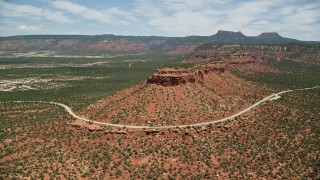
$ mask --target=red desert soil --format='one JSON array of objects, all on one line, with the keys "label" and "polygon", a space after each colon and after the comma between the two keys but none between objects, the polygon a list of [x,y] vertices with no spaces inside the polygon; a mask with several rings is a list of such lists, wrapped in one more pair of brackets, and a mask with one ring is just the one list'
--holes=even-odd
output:
[{"label": "red desert soil", "polygon": [[[319,179],[318,167],[316,162],[319,162],[319,148],[317,143],[319,138],[319,91],[315,90],[311,93],[293,92],[283,96],[284,101],[266,101],[263,106],[259,106],[251,111],[238,117],[236,121],[224,122],[204,127],[195,127],[191,128],[141,131],[117,128],[103,127],[76,121],[59,107],[51,104],[17,104],[13,103],[1,104],[0,109],[0,116],[3,120],[0,145],[0,179],[47,179],[51,178],[58,179]],[[154,113],[158,109],[163,117],[170,118],[169,114],[164,114],[159,107],[184,117],[188,120],[187,116],[195,117],[206,110],[200,103],[208,103],[212,100],[218,102],[216,109],[211,108],[212,112],[207,111],[207,115],[217,110],[226,110],[228,105],[238,107],[232,103],[237,97],[243,99],[244,103],[255,101],[254,97],[248,96],[248,92],[263,95],[268,89],[258,88],[252,84],[231,74],[227,68],[240,68],[241,64],[233,64],[226,67],[225,71],[215,70],[209,71],[201,77],[198,72],[203,71],[206,67],[193,69],[193,71],[166,69],[163,73],[171,71],[172,76],[184,73],[195,76],[196,82],[182,82],[177,85],[167,86],[154,83],[148,84],[144,83],[125,90],[112,97],[100,101],[87,108],[83,113],[91,113],[93,117],[106,116],[121,112],[133,115],[140,113]],[[149,108],[147,101],[143,107],[132,109],[134,105],[142,105],[144,96],[153,106]],[[207,68],[214,69],[222,68],[224,64],[212,65]],[[200,107],[192,110],[195,103]],[[183,97],[187,103],[180,104]],[[21,113],[21,109],[28,110]],[[178,104],[181,110],[176,109]]]},{"label": "red desert soil", "polygon": [[143,83],[122,91],[114,96],[99,101],[84,109],[81,113],[82,116],[101,122],[118,123],[128,125],[150,125],[154,126],[173,125],[189,124],[214,120],[233,114],[249,106],[271,91],[264,87],[258,86],[233,75],[228,69],[230,67],[245,71],[248,69],[258,71],[265,71],[259,63],[234,64],[218,63],[203,65],[188,69],[175,69],[167,68],[159,70]]},{"label": "red desert soil", "polygon": [[[264,106],[259,107],[242,116],[236,121],[226,122],[216,125],[199,128],[193,128],[162,130],[152,132],[148,131],[137,131],[125,129],[109,129],[104,127],[103,131],[97,129],[92,131],[78,126],[76,122],[68,124],[72,119],[66,118],[63,114],[55,119],[50,119],[45,123],[30,124],[16,133],[27,133],[0,142],[0,147],[7,147],[1,152],[0,167],[5,173],[0,175],[3,179],[35,177],[39,179],[47,179],[51,177],[67,179],[143,179],[147,177],[159,179],[180,179],[197,176],[206,179],[279,179],[283,177],[293,177],[293,179],[303,179],[303,177],[312,177],[310,173],[317,172],[314,165],[300,163],[307,159],[311,162],[317,162],[317,146],[312,142],[305,141],[305,134],[311,130],[311,137],[316,140],[316,129],[312,130],[313,126],[317,123],[315,117],[301,109],[291,109],[281,104],[267,101]],[[306,157],[296,155],[306,153],[304,147],[312,149]],[[53,107],[55,114],[59,114],[59,107]],[[294,130],[287,129],[289,124],[293,125]],[[319,174],[314,174],[315,179],[319,179]],[[20,118],[29,113],[22,115],[17,114]],[[115,132],[125,132],[120,134]],[[10,112],[15,113],[14,109]]]}]

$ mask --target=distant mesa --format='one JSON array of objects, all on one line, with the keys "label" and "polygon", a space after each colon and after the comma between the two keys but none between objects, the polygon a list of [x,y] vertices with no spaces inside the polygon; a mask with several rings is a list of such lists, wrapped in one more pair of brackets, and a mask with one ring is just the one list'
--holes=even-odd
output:
[{"label": "distant mesa", "polygon": [[[212,36],[221,37],[249,37],[245,35],[240,31],[236,32],[232,31],[220,30],[214,35]],[[262,38],[284,38],[281,36],[276,32],[264,32],[259,35],[255,37]]]},{"label": "distant mesa", "polygon": [[276,32],[263,32],[265,33],[262,33],[256,37],[260,38],[284,38],[281,36]]},{"label": "distant mesa", "polygon": [[222,30],[218,30],[217,34],[224,34],[222,33],[234,34],[238,33],[238,34],[242,32],[240,31],[236,31],[238,32],[232,31]]},{"label": "distant mesa", "polygon": [[128,52],[133,53],[143,53],[156,51],[174,56],[190,54],[194,49],[203,44],[211,43],[222,44],[258,44],[262,45],[271,44],[289,44],[296,43],[315,44],[319,46],[320,42],[312,41],[301,41],[280,36],[277,32],[266,32],[256,36],[246,36],[241,31],[233,32],[234,31],[219,30],[216,34],[209,36],[198,36],[176,37],[146,36],[128,36],[108,34],[98,35],[33,35],[4,37],[0,37],[0,51],[10,52],[8,56],[22,55],[20,53],[32,51],[37,52],[30,56],[43,56],[44,50],[47,56],[66,55],[75,54],[73,55],[78,55],[79,53],[87,55],[106,55],[110,53]]},{"label": "distant mesa", "polygon": [[214,35],[212,36],[221,37],[240,37],[242,38],[247,37],[240,31],[236,32],[230,31],[220,30]]}]

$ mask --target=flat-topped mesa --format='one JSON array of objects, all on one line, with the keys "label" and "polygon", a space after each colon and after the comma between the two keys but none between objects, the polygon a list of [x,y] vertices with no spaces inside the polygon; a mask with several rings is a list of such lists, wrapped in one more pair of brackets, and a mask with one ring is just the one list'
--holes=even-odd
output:
[{"label": "flat-topped mesa", "polygon": [[154,73],[151,77],[147,79],[147,83],[151,84],[155,84],[165,86],[172,86],[189,83],[195,83],[198,79],[199,78],[196,74],[192,72],[192,69],[177,69],[169,68],[166,68],[158,70],[158,72]]},{"label": "flat-topped mesa", "polygon": [[262,33],[256,37],[260,38],[282,38],[282,36],[281,36],[276,32],[263,32],[265,33]]},{"label": "flat-topped mesa", "polygon": [[175,74],[179,75],[184,74],[188,74],[190,73],[190,69],[183,69],[185,68],[178,69],[168,68],[164,68],[157,71],[159,72],[156,73],[161,74]]},{"label": "flat-topped mesa", "polygon": [[233,37],[247,37],[240,31],[236,32],[230,31],[220,30],[214,35],[212,36],[223,37],[230,37],[228,38]]},{"label": "flat-topped mesa", "polygon": [[223,65],[219,64],[211,64],[207,65],[204,65],[199,68],[181,69],[166,68],[162,69],[159,70],[155,73],[149,78],[147,79],[147,83],[151,84],[155,84],[165,86],[165,87],[170,86],[183,85],[189,83],[195,83],[204,79],[204,76],[209,73],[214,71],[222,73],[225,71],[225,67]]}]

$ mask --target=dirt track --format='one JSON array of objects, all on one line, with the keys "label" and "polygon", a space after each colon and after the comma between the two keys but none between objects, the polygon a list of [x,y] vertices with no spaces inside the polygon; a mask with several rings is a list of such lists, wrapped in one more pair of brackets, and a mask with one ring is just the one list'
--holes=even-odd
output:
[{"label": "dirt track", "polygon": [[74,113],[70,107],[64,104],[56,102],[38,101],[12,101],[15,103],[33,102],[34,103],[45,103],[57,105],[62,107],[72,116],[77,119],[79,119],[83,121],[92,123],[106,126],[123,128],[132,129],[163,129],[182,128],[193,127],[206,126],[208,125],[226,121],[231,120],[245,113],[258,106],[264,102],[270,100],[278,99],[279,95],[294,91],[299,91],[320,88],[320,86],[315,86],[315,87],[299,89],[291,90],[287,90],[276,93],[274,93],[266,97],[247,108],[233,115],[217,120],[215,120],[207,122],[192,124],[182,125],[159,126],[138,126],[128,125],[114,124],[102,122],[95,121],[91,120],[81,117]]}]

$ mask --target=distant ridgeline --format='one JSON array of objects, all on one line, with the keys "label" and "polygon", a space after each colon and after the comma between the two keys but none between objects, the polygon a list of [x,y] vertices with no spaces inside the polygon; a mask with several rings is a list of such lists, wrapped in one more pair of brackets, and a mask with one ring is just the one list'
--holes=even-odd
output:
[{"label": "distant ridgeline", "polygon": [[223,44],[227,43],[230,44],[294,44],[307,44],[320,45],[320,42],[304,41],[281,37],[278,33],[263,33],[257,36],[246,36],[240,32],[223,31],[221,30],[214,35],[210,36],[198,36],[176,37],[143,36],[128,36],[106,35],[32,35],[22,36],[0,37],[0,51],[11,52],[45,51],[54,51],[62,54],[71,52],[75,53],[79,52],[84,53],[91,53],[102,54],[110,52],[132,52],[136,53],[153,51],[160,52],[164,52],[171,55],[179,55],[191,53],[198,46],[206,43]]},{"label": "distant ridgeline", "polygon": [[282,60],[292,60],[297,62],[301,62],[313,64],[320,64],[320,45],[314,44],[279,44],[275,45],[267,44],[215,44],[212,43],[208,44],[204,44],[196,48],[192,54],[188,58],[192,61],[202,61],[227,60],[236,59],[264,61],[269,60],[281,61]]}]

